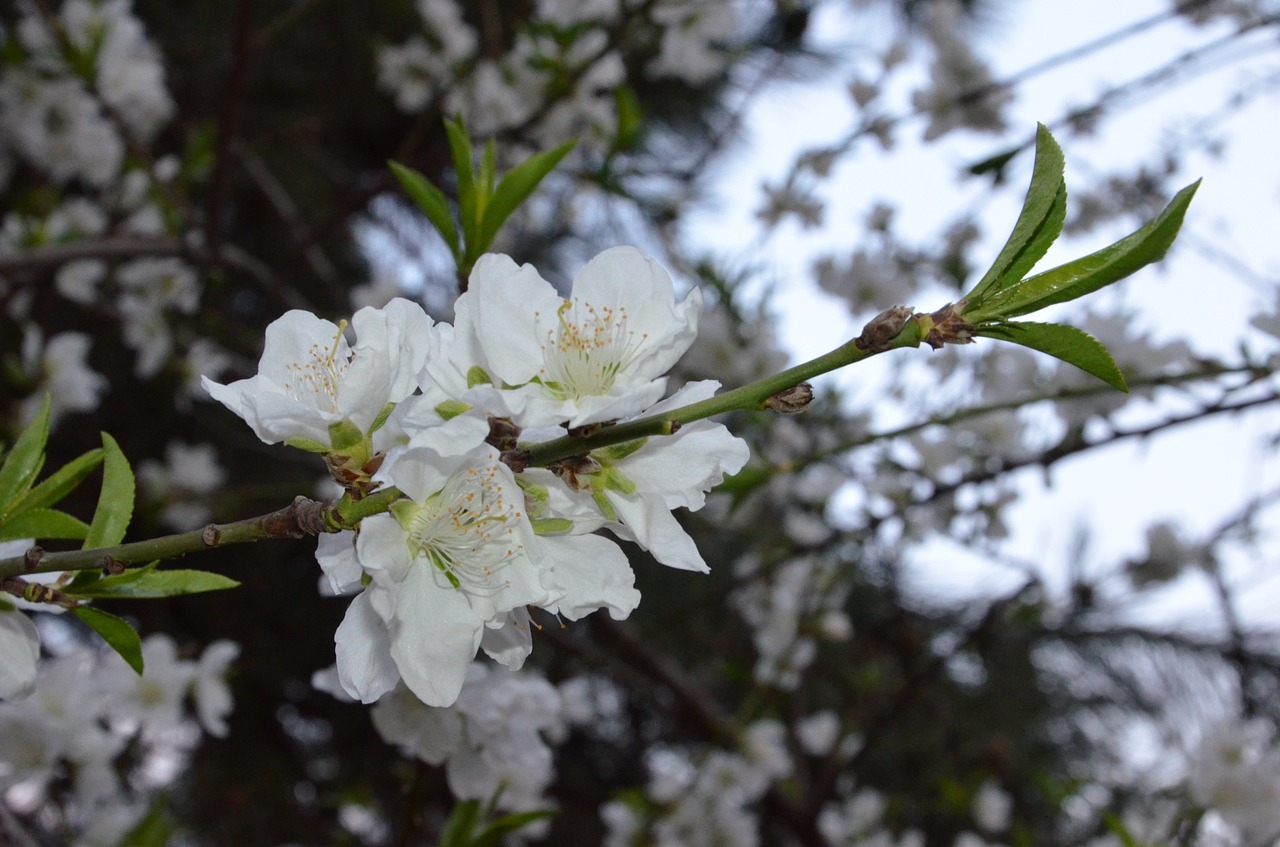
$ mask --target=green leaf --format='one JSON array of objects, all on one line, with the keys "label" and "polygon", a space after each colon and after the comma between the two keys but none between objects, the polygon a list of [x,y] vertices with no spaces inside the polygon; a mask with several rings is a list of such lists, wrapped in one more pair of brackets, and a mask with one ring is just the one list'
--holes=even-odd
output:
[{"label": "green leaf", "polygon": [[512,169],[500,181],[485,212],[480,230],[479,252],[483,252],[492,242],[501,227],[512,213],[530,196],[540,183],[576,145],[577,140],[573,139],[551,150],[536,154]]},{"label": "green leaf", "polygon": [[986,274],[964,298],[965,302],[976,306],[989,291],[998,291],[1018,282],[1040,259],[1060,233],[1065,215],[1066,193],[1064,179],[1064,158],[1061,149],[1045,126],[1041,123],[1037,128],[1036,154],[1032,177],[1021,213],[1008,240]]},{"label": "green leaf", "polygon": [[612,145],[612,152],[626,151],[634,147],[638,141],[643,123],[643,111],[634,89],[627,85],[619,85],[614,90],[615,113],[617,117],[615,136]]},{"label": "green leaf", "polygon": [[104,452],[103,471],[103,482],[96,509],[82,548],[89,549],[116,545],[123,539],[133,512],[135,491],[134,476],[128,461],[114,439],[104,431],[102,435]]},{"label": "green leaf", "polygon": [[976,323],[1021,316],[1054,304],[1076,299],[1120,280],[1163,257],[1176,237],[1191,199],[1200,184],[1198,180],[1177,193],[1159,216],[1137,231],[1115,243],[1094,253],[1037,275],[985,297],[976,308],[965,308],[961,312],[967,320]]},{"label": "green leaf", "polygon": [[38,413],[19,436],[0,467],[0,518],[9,513],[11,507],[32,485],[44,462],[44,449],[48,439],[50,414],[50,397],[46,395]]},{"label": "green leaf", "polygon": [[72,610],[74,614],[98,633],[104,640],[111,647],[141,676],[144,669],[140,638],[137,632],[127,621],[91,606],[79,606]]},{"label": "green leaf", "polygon": [[538,821],[550,818],[556,814],[553,810],[538,810],[525,812],[507,814],[491,823],[477,836],[470,843],[471,847],[493,847],[505,836]]},{"label": "green leaf", "polygon": [[135,580],[154,570],[159,565],[159,559],[145,566],[127,570],[122,573],[110,577],[104,576],[103,571],[91,570],[82,570],[77,572],[68,585],[63,587],[64,593],[84,596],[85,587],[99,582],[107,578],[118,581],[116,583]]},{"label": "green leaf", "polygon": [[165,807],[165,798],[159,796],[152,804],[146,816],[124,836],[118,847],[167,847],[176,831],[176,828]]},{"label": "green leaf", "polygon": [[440,847],[468,847],[471,843],[471,836],[479,819],[480,811],[480,804],[478,800],[468,800],[455,806],[441,831],[440,838]]},{"label": "green leaf", "polygon": [[40,539],[65,539],[80,540],[85,538],[89,530],[89,526],[73,516],[59,510],[47,508],[26,509],[4,522],[0,527],[0,541],[6,541],[29,538]]},{"label": "green leaf", "polygon": [[1099,341],[1084,331],[1072,326],[1027,322],[1009,322],[978,327],[975,334],[1013,343],[1048,354],[1077,367],[1122,391],[1128,391],[1125,379],[1111,355]]},{"label": "green leaf", "polygon": [[16,511],[47,507],[57,503],[78,486],[104,459],[104,451],[100,448],[95,448],[66,464],[28,492],[17,505]]},{"label": "green leaf", "polygon": [[149,599],[178,596],[235,588],[239,586],[239,582],[218,574],[196,570],[168,570],[139,569],[118,575],[105,577],[83,586],[68,585],[65,590],[69,593],[81,598],[104,599]]},{"label": "green leaf", "polygon": [[391,170],[407,194],[424,213],[432,225],[448,245],[456,261],[461,260],[461,252],[456,224],[453,217],[453,212],[444,193],[435,186],[421,173],[392,161],[388,163]]},{"label": "green leaf", "polygon": [[[476,213],[477,205],[477,193],[473,170],[473,156],[471,143],[465,128],[460,119],[456,121],[445,120],[446,134],[451,150],[457,182],[459,213],[462,229],[462,254],[469,255],[476,240],[479,220]],[[460,267],[460,272],[467,270]]]}]

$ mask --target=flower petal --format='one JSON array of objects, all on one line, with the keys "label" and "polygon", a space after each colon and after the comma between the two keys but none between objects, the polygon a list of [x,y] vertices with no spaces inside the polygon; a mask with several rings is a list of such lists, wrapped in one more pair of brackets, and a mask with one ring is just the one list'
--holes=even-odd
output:
[{"label": "flower petal", "polygon": [[386,624],[371,606],[370,594],[367,590],[352,601],[342,622],[335,632],[336,657],[338,677],[344,691],[361,702],[370,704],[395,687],[401,676],[392,658],[390,637]]}]

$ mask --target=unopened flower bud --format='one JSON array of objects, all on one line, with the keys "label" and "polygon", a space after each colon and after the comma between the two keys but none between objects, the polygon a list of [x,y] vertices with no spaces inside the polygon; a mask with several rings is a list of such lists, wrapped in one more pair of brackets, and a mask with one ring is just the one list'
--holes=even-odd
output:
[{"label": "unopened flower bud", "polygon": [[874,353],[883,352],[903,328],[912,315],[912,308],[904,306],[896,306],[885,310],[873,318],[865,325],[861,334],[856,338],[854,343],[859,349]]},{"label": "unopened flower bud", "polygon": [[812,401],[814,396],[812,387],[808,382],[803,382],[772,395],[764,401],[764,407],[772,411],[783,414],[796,414],[805,410]]}]

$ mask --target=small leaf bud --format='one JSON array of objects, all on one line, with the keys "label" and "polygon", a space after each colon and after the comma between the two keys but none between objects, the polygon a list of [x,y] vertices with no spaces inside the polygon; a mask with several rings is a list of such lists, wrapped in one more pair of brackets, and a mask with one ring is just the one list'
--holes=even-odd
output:
[{"label": "small leaf bud", "polygon": [[805,410],[812,401],[814,396],[812,387],[808,382],[803,382],[772,395],[764,401],[764,408],[783,414],[796,414]]},{"label": "small leaf bud", "polygon": [[870,320],[864,327],[862,333],[853,341],[859,349],[873,353],[879,353],[888,349],[890,343],[901,331],[912,315],[912,307],[895,306],[885,310]]}]

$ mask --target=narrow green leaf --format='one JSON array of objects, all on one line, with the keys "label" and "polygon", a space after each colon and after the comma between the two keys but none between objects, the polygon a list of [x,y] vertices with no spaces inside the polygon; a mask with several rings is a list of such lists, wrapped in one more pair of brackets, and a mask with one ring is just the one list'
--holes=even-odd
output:
[{"label": "narrow green leaf", "polygon": [[48,439],[50,412],[50,397],[46,395],[38,413],[19,435],[0,468],[0,517],[8,513],[16,500],[26,493],[33,483],[44,462],[44,449]]},{"label": "narrow green leaf", "polygon": [[17,504],[15,511],[22,511],[50,506],[58,502],[77,487],[103,461],[104,451],[100,448],[96,448],[76,458],[52,474],[28,492]]},{"label": "narrow green leaf", "polygon": [[490,245],[501,227],[513,212],[530,196],[540,183],[576,145],[577,140],[573,139],[551,150],[536,154],[515,167],[504,176],[495,190],[491,201],[486,210],[480,232],[481,253]]},{"label": "narrow green leaf", "polygon": [[456,261],[461,258],[457,227],[453,217],[453,212],[445,195],[421,173],[392,161],[388,163],[391,170],[407,194],[424,213],[432,225],[448,245]]},{"label": "narrow green leaf", "polygon": [[556,814],[553,810],[537,810],[525,812],[507,814],[489,824],[471,843],[472,847],[493,847],[505,836],[538,821],[550,818]]},{"label": "narrow green leaf", "polygon": [[1019,281],[1040,259],[1060,233],[1065,214],[1064,158],[1060,147],[1043,124],[1037,127],[1036,154],[1031,180],[1021,213],[1008,240],[986,274],[964,298],[966,303],[977,305],[989,291],[998,290]]},{"label": "narrow green leaf", "polygon": [[1199,185],[1198,180],[1177,193],[1159,216],[1137,231],[1115,243],[1094,253],[1024,280],[1018,284],[993,293],[982,301],[975,309],[963,309],[964,317],[974,323],[1011,318],[1031,313],[1047,306],[1076,299],[1120,280],[1163,257],[1175,239],[1192,198]]},{"label": "narrow green leaf", "polygon": [[239,582],[218,574],[196,570],[149,570],[138,575],[128,571],[121,575],[104,577],[84,586],[68,585],[66,591],[78,597],[97,599],[149,599],[178,596],[235,588],[239,586]]},{"label": "narrow green leaf", "polygon": [[643,124],[643,110],[634,89],[627,85],[618,85],[614,91],[615,112],[617,116],[615,135],[612,145],[612,152],[621,152],[633,148],[638,141]]},{"label": "narrow green leaf", "polygon": [[98,633],[108,645],[112,647],[140,676],[143,672],[144,666],[141,651],[141,641],[137,632],[127,621],[91,606],[79,606],[72,610],[74,614]]},{"label": "narrow green leaf", "polygon": [[104,452],[102,488],[91,524],[82,549],[89,549],[117,545],[123,539],[133,512],[135,491],[135,478],[128,461],[114,439],[104,431],[102,435]]},{"label": "narrow green leaf", "polygon": [[108,577],[102,571],[94,570],[82,570],[77,572],[68,585],[64,586],[65,593],[81,596],[85,596],[86,587],[97,583],[105,579],[115,580],[117,584],[138,579],[154,570],[159,565],[159,559],[145,566],[129,569],[120,574]]},{"label": "narrow green leaf", "polygon": [[472,146],[464,125],[460,119],[456,121],[445,120],[446,134],[451,150],[457,182],[459,213],[462,229],[462,243],[460,252],[466,255],[471,255],[477,237],[478,219],[476,215],[477,201],[477,192],[474,178]]},{"label": "narrow green leaf", "polygon": [[455,806],[441,831],[440,840],[440,847],[468,847],[471,843],[471,837],[479,818],[480,810],[480,804],[478,800],[468,800]]},{"label": "narrow green leaf", "polygon": [[56,509],[44,508],[25,509],[0,525],[0,541],[8,541],[27,538],[38,539],[63,539],[80,540],[85,538],[89,529],[88,525],[71,515]]},{"label": "narrow green leaf", "polygon": [[1122,391],[1128,391],[1125,379],[1109,352],[1096,338],[1073,326],[1028,322],[1008,322],[977,327],[976,334],[1013,343],[1048,354],[1077,367]]},{"label": "narrow green leaf", "polygon": [[166,847],[171,841],[177,828],[165,809],[165,797],[157,797],[153,802],[146,816],[125,835],[117,847]]},{"label": "narrow green leaf", "polygon": [[483,220],[483,208],[492,194],[497,180],[497,158],[495,141],[491,136],[486,143],[482,155],[478,178],[479,195],[482,202],[481,207],[478,211],[478,217]]}]

